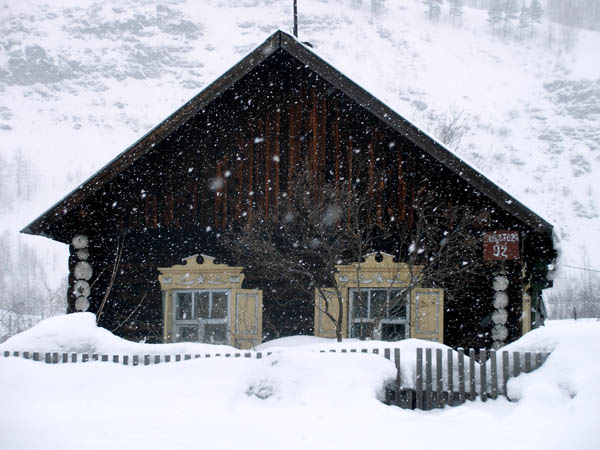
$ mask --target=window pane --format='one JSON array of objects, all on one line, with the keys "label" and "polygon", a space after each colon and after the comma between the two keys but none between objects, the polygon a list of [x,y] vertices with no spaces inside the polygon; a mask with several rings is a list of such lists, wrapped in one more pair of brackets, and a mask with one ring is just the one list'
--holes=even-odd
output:
[{"label": "window pane", "polygon": [[176,320],[188,320],[192,319],[192,297],[191,293],[178,293],[176,296]]},{"label": "window pane", "polygon": [[371,305],[370,318],[383,318],[387,317],[387,310],[386,306],[387,294],[386,290],[371,290]]},{"label": "window pane", "polygon": [[381,325],[382,333],[382,340],[387,341],[394,341],[401,340],[405,338],[406,327],[405,324],[394,324],[384,323]]},{"label": "window pane", "polygon": [[195,318],[209,318],[209,292],[195,292]]},{"label": "window pane", "polygon": [[176,336],[176,342],[198,342],[198,333],[197,326],[190,325],[192,326],[181,326],[177,327]]},{"label": "window pane", "polygon": [[353,318],[368,318],[367,302],[368,296],[368,291],[364,290],[360,291],[352,291],[353,297],[352,310],[352,314]]},{"label": "window pane", "polygon": [[371,338],[371,332],[373,324],[372,322],[353,322],[351,328],[351,338],[366,339]]},{"label": "window pane", "polygon": [[214,292],[212,295],[213,303],[212,305],[211,318],[216,319],[223,318],[227,318],[227,294],[223,292]]},{"label": "window pane", "polygon": [[224,322],[223,324],[204,324],[204,335],[203,342],[213,344],[223,344],[227,343],[227,326]]},{"label": "window pane", "polygon": [[392,290],[390,293],[390,318],[398,318],[402,319],[406,318],[406,296],[402,290]]}]

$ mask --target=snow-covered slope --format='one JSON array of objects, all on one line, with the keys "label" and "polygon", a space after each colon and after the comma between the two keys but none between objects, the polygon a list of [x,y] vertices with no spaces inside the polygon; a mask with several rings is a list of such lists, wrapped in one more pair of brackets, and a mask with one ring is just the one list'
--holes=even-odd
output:
[{"label": "snow-covered slope", "polygon": [[[469,128],[455,152],[554,225],[563,263],[580,265],[587,249],[588,264],[600,268],[600,213],[598,176],[600,168],[600,33],[580,30],[568,52],[564,44],[567,35],[558,25],[538,24],[532,39],[517,40],[516,23],[508,36],[491,35],[484,11],[466,8],[461,27],[453,26],[444,8],[440,22],[427,21],[421,1],[386,1],[384,10],[374,14],[370,2],[346,0],[304,0],[300,2],[300,39],[312,42],[317,53],[405,117],[426,128],[435,129],[439,117],[459,116]],[[5,161],[3,178],[15,177],[15,162],[20,157],[27,160],[26,191],[13,203],[5,192],[0,194],[0,234],[4,228],[15,242],[16,232],[244,56],[276,29],[291,30],[292,1],[252,0],[147,0],[143,2],[122,0],[26,0],[15,2],[6,0],[0,6],[0,162]],[[51,261],[51,281],[66,272],[66,249],[42,238],[20,237]],[[14,264],[0,265],[0,278],[10,279]]]}]

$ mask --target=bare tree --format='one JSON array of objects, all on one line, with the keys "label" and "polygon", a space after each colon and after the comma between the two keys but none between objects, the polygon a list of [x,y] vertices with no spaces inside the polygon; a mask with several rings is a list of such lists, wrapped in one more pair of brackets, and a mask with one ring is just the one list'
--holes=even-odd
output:
[{"label": "bare tree", "polygon": [[519,40],[523,39],[523,33],[526,29],[531,28],[532,20],[531,13],[531,9],[526,7],[523,2],[519,15],[519,20],[518,24],[519,32]]},{"label": "bare tree", "polygon": [[355,270],[360,271],[360,263],[368,253],[382,250],[392,242],[398,261],[402,261],[409,271],[409,283],[393,295],[393,308],[405,301],[407,292],[417,285],[443,286],[444,282],[475,269],[480,258],[478,236],[472,232],[484,221],[467,207],[457,208],[422,190],[416,197],[411,220],[393,221],[384,226],[377,214],[377,207],[370,190],[360,178],[350,181],[315,183],[316,178],[310,171],[304,170],[297,173],[290,189],[274,210],[259,209],[239,230],[232,229],[224,235],[225,245],[230,249],[237,262],[244,265],[247,270],[265,279],[284,281],[293,288],[306,293],[313,303],[315,291],[322,302],[314,304],[334,324],[338,341],[342,341],[342,331],[344,320],[344,293],[336,280],[339,265],[359,262]]},{"label": "bare tree", "polygon": [[438,139],[449,148],[454,149],[458,149],[463,138],[469,132],[469,127],[463,111],[454,107],[450,107],[447,112],[438,114],[431,112],[427,115],[425,121],[427,129],[434,134],[437,139]]},{"label": "bare tree", "polygon": [[491,27],[492,31],[492,35],[494,35],[496,31],[496,27],[503,19],[503,3],[499,0],[491,0],[488,9],[488,18],[487,20]]},{"label": "bare tree", "polygon": [[[26,242],[17,236],[12,236],[6,229],[0,236],[0,253],[3,257],[8,269],[13,268],[14,272],[9,276],[4,276],[0,271],[0,342],[15,334],[26,330],[45,318],[63,313],[66,309],[66,276],[58,287],[52,286],[49,282],[49,278],[47,265]],[[14,270],[15,266],[20,270]]]},{"label": "bare tree", "polygon": [[564,277],[556,283],[556,287],[550,290],[546,300],[549,306],[548,310],[550,318],[555,319],[582,318],[600,318],[600,275],[592,269],[586,269],[588,265],[586,259],[584,259],[583,269],[565,269],[574,272]]},{"label": "bare tree", "polygon": [[426,7],[427,16],[430,21],[435,21],[439,19],[441,12],[441,5],[443,4],[443,0],[423,0],[423,3]]},{"label": "bare tree", "polygon": [[503,34],[506,38],[508,31],[509,25],[511,25],[513,21],[517,19],[519,10],[517,5],[516,0],[503,0],[502,7],[503,14],[502,18],[503,24],[504,22]]},{"label": "bare tree", "polygon": [[530,39],[533,35],[534,29],[536,23],[541,24],[544,11],[543,10],[539,0],[532,0],[529,10],[530,12]]},{"label": "bare tree", "polygon": [[[101,302],[100,306],[96,315],[96,324],[100,323],[100,319],[101,319],[104,308],[109,298],[116,276],[119,271],[119,267],[121,263],[122,255],[125,244],[125,235],[118,237],[117,244],[117,248],[115,254],[115,260],[112,267],[110,280],[104,296]],[[97,280],[100,278],[104,271],[102,271],[95,280]]]},{"label": "bare tree", "polygon": [[[308,170],[298,171],[292,184],[275,209],[261,209],[253,213],[252,218],[239,231],[231,230],[224,237],[225,243],[232,251],[238,261],[243,262],[247,269],[266,278],[284,280],[294,288],[310,295],[316,291],[323,301],[323,313],[335,324],[337,340],[342,340],[343,308],[343,294],[336,284],[335,275],[337,271],[335,266],[345,261],[358,260],[371,248],[382,229],[373,220],[375,206],[360,182],[352,184],[346,180],[338,184],[326,182],[318,186],[315,176]],[[338,314],[332,312],[331,299],[327,291],[330,287],[335,290]]]},{"label": "bare tree", "polygon": [[[394,231],[394,240],[398,248],[396,252],[398,264],[395,268],[396,273],[388,274],[389,283],[384,289],[386,293],[386,302],[381,304],[375,310],[371,309],[370,326],[364,329],[361,338],[378,339],[377,333],[383,320],[407,311],[411,292],[415,287],[433,287],[444,288],[449,283],[460,284],[460,280],[465,280],[479,272],[484,264],[481,254],[480,233],[490,218],[486,212],[476,212],[466,206],[459,208],[449,202],[440,199],[434,194],[422,192],[414,201],[414,221],[401,223]],[[393,282],[397,279],[402,279],[403,283],[398,285]],[[360,284],[357,290],[359,295],[362,288]]]},{"label": "bare tree", "polygon": [[453,27],[457,25],[457,18],[460,22],[460,18],[464,15],[464,0],[449,0],[450,4],[450,9],[449,14],[452,18]]}]

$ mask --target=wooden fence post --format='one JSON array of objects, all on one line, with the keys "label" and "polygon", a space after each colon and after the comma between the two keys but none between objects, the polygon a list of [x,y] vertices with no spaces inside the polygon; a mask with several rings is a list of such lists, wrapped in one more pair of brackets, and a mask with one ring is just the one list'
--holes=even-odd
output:
[{"label": "wooden fence post", "polygon": [[424,409],[423,400],[423,348],[417,348],[416,353],[417,351],[416,374],[415,382],[416,388],[416,404],[418,409]]},{"label": "wooden fence post", "polygon": [[447,378],[448,376],[447,385],[447,393],[448,391],[447,404],[450,406],[454,406],[454,395],[453,388],[454,390],[453,369],[453,350],[448,348],[447,353]]},{"label": "wooden fence post", "polygon": [[513,377],[515,377],[519,376],[521,372],[520,357],[520,353],[518,352],[514,352],[513,355]]},{"label": "wooden fence post", "polygon": [[486,367],[487,353],[485,349],[480,349],[480,362],[479,360],[480,366],[480,397],[483,402],[487,401]]},{"label": "wooden fence post", "polygon": [[458,403],[461,404],[465,402],[465,376],[464,353],[464,348],[458,348],[458,372],[459,394]]},{"label": "wooden fence post", "polygon": [[401,382],[402,384],[401,370],[400,349],[395,347],[394,352],[394,361],[396,369],[395,392],[395,403],[397,406],[401,406],[401,401],[400,397],[401,393]]},{"label": "wooden fence post", "polygon": [[491,387],[491,399],[498,399],[498,387],[497,364],[497,356],[495,350],[490,350],[490,359],[491,367],[490,365]]},{"label": "wooden fence post", "polygon": [[471,348],[469,351],[469,399],[473,401],[475,400],[477,395],[476,393],[475,370],[475,350]]},{"label": "wooden fence post", "polygon": [[535,356],[535,368],[536,370],[540,368],[542,365],[544,361],[543,354],[541,353],[536,353]]},{"label": "wooden fence post", "polygon": [[441,408],[444,406],[443,391],[443,374],[442,349],[436,349],[436,401],[435,405],[437,408]]},{"label": "wooden fence post", "polygon": [[507,396],[507,384],[509,377],[509,368],[510,370],[509,361],[509,354],[507,351],[503,351],[502,354],[502,362],[503,376],[502,391],[503,395]]},{"label": "wooden fence post", "polygon": [[426,360],[425,373],[426,381],[425,379],[426,385],[425,383],[426,398],[425,402],[426,404],[425,409],[428,410],[432,409],[432,349],[427,347],[425,351],[426,353]]}]

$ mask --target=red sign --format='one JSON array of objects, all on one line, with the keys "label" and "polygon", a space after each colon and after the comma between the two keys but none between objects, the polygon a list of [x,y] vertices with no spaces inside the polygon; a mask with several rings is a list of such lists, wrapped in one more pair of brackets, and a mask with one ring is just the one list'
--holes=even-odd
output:
[{"label": "red sign", "polygon": [[484,239],[483,247],[484,259],[488,261],[499,261],[519,259],[520,255],[519,246],[519,232],[515,231],[495,231],[484,233]]}]

